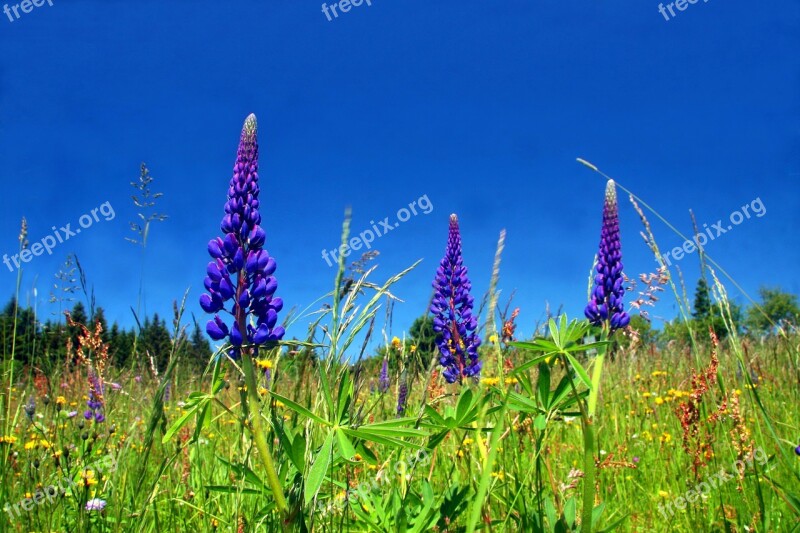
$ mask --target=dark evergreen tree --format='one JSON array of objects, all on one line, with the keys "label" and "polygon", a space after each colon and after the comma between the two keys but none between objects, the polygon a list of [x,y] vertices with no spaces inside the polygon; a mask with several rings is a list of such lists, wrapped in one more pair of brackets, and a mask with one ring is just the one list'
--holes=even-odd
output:
[{"label": "dark evergreen tree", "polygon": [[696,320],[703,320],[708,318],[711,313],[711,303],[709,287],[704,277],[701,277],[697,284],[692,315]]}]

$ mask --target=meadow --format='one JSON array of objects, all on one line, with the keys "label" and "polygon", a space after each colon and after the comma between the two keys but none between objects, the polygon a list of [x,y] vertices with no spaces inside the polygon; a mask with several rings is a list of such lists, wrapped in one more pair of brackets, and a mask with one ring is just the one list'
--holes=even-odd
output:
[{"label": "meadow", "polygon": [[[434,293],[426,314],[408,332],[388,334],[393,306],[403,305],[391,290],[417,263],[387,279],[375,280],[375,253],[351,262],[340,253],[328,294],[302,311],[278,298],[279,260],[266,254],[260,213],[256,117],[246,119],[220,225],[221,235],[209,241],[210,264],[197,266],[198,278],[207,277],[200,303],[211,319],[204,330],[218,347],[198,364],[196,352],[209,342],[185,312],[185,300],[176,302],[170,327],[156,319],[161,338],[147,334],[153,323],[138,324],[122,357],[119,331],[113,339],[97,316],[92,295],[87,294],[89,313],[72,311],[57,323],[23,329],[18,293],[4,314],[0,456],[2,531],[174,531],[379,531],[383,532],[562,531],[800,531],[800,338],[795,317],[778,316],[765,299],[747,311],[767,321],[760,333],[747,328],[741,311],[728,300],[724,271],[701,252],[697,256],[708,281],[689,302],[677,268],[666,265],[649,225],[646,204],[630,194],[644,227],[621,229],[631,236],[642,230],[660,266],[654,273],[624,276],[616,212],[619,186],[609,179],[604,200],[598,198],[601,240],[592,275],[575,283],[588,286],[585,317],[550,313],[531,338],[516,338],[519,315],[538,316],[542,310],[504,297],[500,287],[504,236],[500,234],[489,293],[475,296],[461,255],[462,237],[455,214],[441,234],[444,256],[432,276]],[[664,292],[673,292],[681,312],[669,331],[653,333],[645,318]],[[291,323],[308,328],[304,339],[283,338]],[[63,333],[55,343],[40,341],[54,328]],[[346,214],[341,243],[346,248],[351,234]],[[142,217],[144,240],[154,218]],[[79,263],[80,287],[87,287]]]}]

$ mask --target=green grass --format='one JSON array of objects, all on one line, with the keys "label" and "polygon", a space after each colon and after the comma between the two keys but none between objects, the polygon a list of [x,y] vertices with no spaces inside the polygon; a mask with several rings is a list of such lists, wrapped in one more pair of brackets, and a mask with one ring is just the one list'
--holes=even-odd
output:
[{"label": "green grass", "polygon": [[[563,359],[555,357],[497,384],[489,375],[479,384],[425,386],[426,374],[413,384],[406,419],[396,419],[394,388],[383,394],[369,391],[370,374],[351,380],[348,367],[307,360],[302,353],[284,356],[273,370],[272,391],[299,404],[294,409],[261,391],[268,442],[290,510],[285,517],[277,510],[257,452],[241,414],[242,388],[237,370],[230,363],[220,366],[219,391],[207,405],[199,431],[195,415],[163,443],[162,433],[191,409],[189,394],[196,389],[210,390],[210,380],[177,373],[149,454],[144,449],[158,383],[147,373],[139,383],[128,371],[107,380],[121,384],[121,391],[107,391],[106,421],[96,425],[82,422],[87,380],[82,370],[50,376],[50,402],[32,386],[13,392],[15,444],[3,444],[3,502],[18,503],[39,489],[71,478],[75,483],[67,495],[45,500],[12,519],[3,515],[4,531],[207,531],[247,531],[312,530],[316,531],[417,530],[461,531],[476,517],[475,527],[493,531],[566,530],[581,520],[583,449],[580,415],[573,405],[547,410],[538,376],[550,373],[550,396],[563,373]],[[692,389],[693,358],[683,349],[656,351],[647,346],[605,362],[602,389],[594,425],[599,457],[596,503],[604,507],[596,525],[599,529],[622,519],[618,531],[766,531],[788,531],[797,526],[800,458],[792,453],[798,433],[798,389],[789,358],[800,337],[748,344],[749,364],[759,382],[753,390],[737,370],[737,358],[723,345],[718,380],[702,399],[706,414],[715,411],[724,394],[739,399],[746,443],[762,452],[740,476],[721,484],[702,499],[664,519],[658,508],[724,468],[731,472],[736,458],[734,422],[728,414],[712,425],[702,420],[699,426],[713,436],[712,455],[695,477],[692,458],[682,447],[682,428],[676,410]],[[82,468],[109,457],[117,468],[106,468],[95,484],[83,488]],[[499,346],[515,368],[532,358],[531,352]],[[104,513],[84,511],[85,502],[93,496],[108,501]],[[342,502],[346,487],[369,488],[356,501]],[[37,411],[31,423],[22,408],[31,395],[37,399]],[[323,421],[339,419],[332,427],[302,414],[306,407]],[[707,365],[711,347],[698,346],[698,358]],[[317,376],[330,376],[330,412],[322,380]],[[428,461],[408,462],[424,446]],[[779,439],[775,440],[766,424],[765,411]],[[319,492],[307,496],[315,475]],[[74,419],[62,416],[68,410],[80,411]],[[348,405],[336,404],[352,390]],[[347,429],[341,441],[335,428]],[[304,366],[305,381],[296,382]]]}]

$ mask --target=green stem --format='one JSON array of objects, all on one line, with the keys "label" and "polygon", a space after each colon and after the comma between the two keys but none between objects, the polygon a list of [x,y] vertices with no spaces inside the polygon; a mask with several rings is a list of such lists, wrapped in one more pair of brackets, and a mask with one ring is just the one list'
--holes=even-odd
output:
[{"label": "green stem", "polygon": [[[589,416],[585,402],[581,400],[574,382],[570,376],[570,385],[577,400],[581,415],[582,429],[584,440],[584,466],[583,489],[583,502],[581,528],[581,533],[591,533],[592,529],[592,518],[594,506],[596,468],[595,461],[595,442],[592,418]],[[562,363],[566,369],[568,362],[567,358],[561,354]]]},{"label": "green stem", "polygon": [[594,505],[595,489],[595,441],[592,420],[582,411],[582,419],[584,442],[584,457],[583,502],[581,530],[584,533],[590,533],[592,529],[592,518]]},{"label": "green stem", "polygon": [[242,359],[242,366],[244,371],[250,410],[252,414],[252,436],[266,471],[267,481],[273,493],[276,505],[280,512],[286,512],[288,508],[281,484],[277,475],[266,439],[266,435],[260,413],[260,401],[258,395],[257,384],[254,367],[250,353],[244,353]]}]

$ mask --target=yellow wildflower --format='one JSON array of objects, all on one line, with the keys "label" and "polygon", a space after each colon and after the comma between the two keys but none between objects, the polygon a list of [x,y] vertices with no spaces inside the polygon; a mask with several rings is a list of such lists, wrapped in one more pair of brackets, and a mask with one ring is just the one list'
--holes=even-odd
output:
[{"label": "yellow wildflower", "polygon": [[401,345],[402,344],[400,339],[399,338],[395,336],[396,337],[393,337],[391,342],[391,346],[396,349],[399,349]]}]

